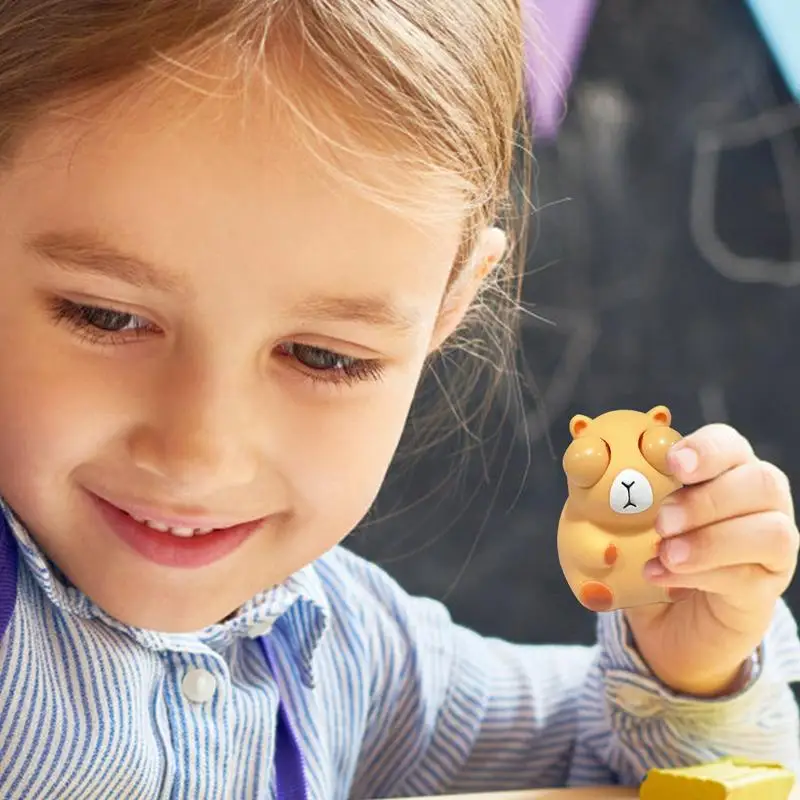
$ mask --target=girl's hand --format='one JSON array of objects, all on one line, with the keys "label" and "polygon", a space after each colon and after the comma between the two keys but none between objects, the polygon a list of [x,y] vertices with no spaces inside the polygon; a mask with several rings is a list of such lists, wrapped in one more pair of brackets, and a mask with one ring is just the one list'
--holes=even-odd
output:
[{"label": "girl's hand", "polygon": [[789,585],[797,564],[799,540],[789,482],[778,468],[757,458],[747,440],[727,425],[708,425],[675,444],[667,457],[675,477],[685,485],[663,503],[655,526],[663,538],[658,557],[645,565],[645,577],[657,584],[671,588],[678,602],[625,610],[638,649],[656,676],[676,692],[712,697],[735,691],[746,683],[749,671],[744,668],[761,642],[773,616],[777,600]]}]

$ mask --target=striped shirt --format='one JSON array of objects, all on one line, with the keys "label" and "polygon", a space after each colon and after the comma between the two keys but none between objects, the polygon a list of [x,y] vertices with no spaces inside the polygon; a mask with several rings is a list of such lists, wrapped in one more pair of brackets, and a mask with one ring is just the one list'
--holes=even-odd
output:
[{"label": "striped shirt", "polygon": [[[800,645],[792,616],[782,603],[761,648],[762,667],[746,689],[731,698],[704,701],[677,696],[658,684],[632,647],[621,613],[598,615],[598,646],[522,646],[484,638],[453,623],[441,603],[410,597],[384,572],[339,547],[277,587],[252,599],[233,618],[193,634],[165,634],[128,627],[109,616],[65,580],[16,521],[12,525],[20,554],[17,605],[0,647],[0,796],[7,800],[107,800],[115,797],[248,800],[273,797],[273,735],[279,696],[299,734],[312,800],[414,796],[456,791],[499,790],[526,787],[638,782],[649,767],[687,764],[733,753],[778,760],[800,770],[798,712],[788,682],[800,679]],[[269,666],[254,637],[268,632],[273,656]]]}]

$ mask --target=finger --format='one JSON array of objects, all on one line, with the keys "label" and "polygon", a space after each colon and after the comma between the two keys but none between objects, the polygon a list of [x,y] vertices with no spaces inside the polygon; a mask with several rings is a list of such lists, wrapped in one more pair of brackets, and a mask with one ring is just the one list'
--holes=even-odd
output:
[{"label": "finger", "polygon": [[697,590],[695,589],[677,586],[668,587],[667,591],[670,601],[675,602],[681,602],[691,598],[696,594]]},{"label": "finger", "polygon": [[683,599],[687,597],[689,592],[699,591],[710,594],[740,598],[757,596],[771,602],[781,594],[785,588],[776,576],[766,572],[761,566],[749,564],[732,566],[710,571],[691,574],[677,574],[669,571],[649,577],[652,583],[669,589],[671,594]]},{"label": "finger", "polygon": [[728,425],[712,424],[703,427],[674,444],[667,455],[667,462],[675,477],[684,484],[693,484],[712,479],[732,468],[755,458],[751,445],[740,433]]},{"label": "finger", "polygon": [[755,513],[776,510],[791,518],[794,514],[790,484],[787,477],[775,466],[767,462],[753,459],[731,469],[713,480],[697,485],[683,487],[672,494],[663,502],[655,523],[656,530],[664,537],[673,536],[723,520]]},{"label": "finger", "polygon": [[793,519],[780,511],[768,511],[718,522],[663,541],[659,545],[658,558],[667,570],[682,575],[699,573],[739,565],[758,565],[768,572],[778,575],[792,575],[797,562],[800,537]]}]

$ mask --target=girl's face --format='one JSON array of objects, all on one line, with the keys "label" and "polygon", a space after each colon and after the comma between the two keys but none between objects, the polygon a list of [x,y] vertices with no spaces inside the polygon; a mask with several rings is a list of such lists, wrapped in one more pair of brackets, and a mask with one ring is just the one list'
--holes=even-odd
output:
[{"label": "girl's face", "polygon": [[[338,543],[368,511],[395,450],[425,358],[458,319],[438,314],[461,233],[457,221],[424,227],[367,201],[346,184],[336,185],[276,113],[246,113],[240,99],[199,98],[176,86],[117,106],[100,121],[75,117],[44,120],[30,135],[0,185],[0,492],[67,577],[105,610],[128,624],[168,631],[194,630],[222,619],[259,591],[281,581]],[[382,176],[400,185],[406,178],[399,172]]]}]

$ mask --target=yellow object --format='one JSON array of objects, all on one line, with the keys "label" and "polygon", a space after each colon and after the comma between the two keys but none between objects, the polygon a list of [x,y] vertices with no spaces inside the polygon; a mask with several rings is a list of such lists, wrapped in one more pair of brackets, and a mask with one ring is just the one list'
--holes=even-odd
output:
[{"label": "yellow object", "polygon": [[643,573],[645,564],[658,556],[661,538],[654,526],[662,500],[681,487],[667,464],[667,452],[682,436],[671,428],[671,413],[666,406],[656,406],[646,413],[630,410],[614,410],[593,418],[578,414],[570,420],[571,442],[561,462],[567,479],[568,496],[559,521],[557,537],[558,557],[569,587],[582,605],[591,611],[604,612],[654,603],[668,603],[674,598],[669,590],[647,579]]},{"label": "yellow object", "polygon": [[651,769],[640,787],[639,800],[786,800],[790,798],[795,781],[794,773],[779,764],[750,761],[742,758],[727,758],[712,763],[680,769]]}]

